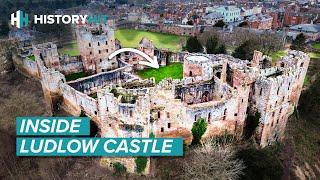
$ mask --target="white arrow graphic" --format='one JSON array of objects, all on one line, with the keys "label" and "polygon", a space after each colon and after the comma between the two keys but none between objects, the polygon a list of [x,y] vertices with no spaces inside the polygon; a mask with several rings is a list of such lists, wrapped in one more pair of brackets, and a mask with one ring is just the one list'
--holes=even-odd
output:
[{"label": "white arrow graphic", "polygon": [[141,51],[138,50],[133,48],[124,48],[117,50],[114,52],[110,54],[109,59],[111,59],[117,55],[118,54],[123,52],[127,52],[128,51],[133,52],[138,54],[147,60],[148,61],[139,61],[139,64],[149,66],[155,68],[159,68],[159,64],[158,63],[156,55],[155,57],[154,55],[153,59],[146,54]]}]

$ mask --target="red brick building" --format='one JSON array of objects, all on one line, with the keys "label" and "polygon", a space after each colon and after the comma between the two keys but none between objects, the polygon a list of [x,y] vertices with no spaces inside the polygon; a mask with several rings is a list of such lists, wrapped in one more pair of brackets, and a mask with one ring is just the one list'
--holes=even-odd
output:
[{"label": "red brick building", "polygon": [[282,21],[278,12],[272,12],[268,14],[273,18],[272,25],[272,29],[275,29],[280,28],[284,25],[282,25]]},{"label": "red brick building", "polygon": [[264,30],[271,29],[272,25],[273,19],[271,16],[267,15],[261,15],[257,16],[253,16],[247,19],[249,20],[247,21],[250,28],[257,29],[262,29]]},{"label": "red brick building", "polygon": [[283,25],[286,26],[301,24],[303,24],[307,23],[308,19],[305,17],[301,15],[293,13],[286,12],[284,15],[284,20]]}]

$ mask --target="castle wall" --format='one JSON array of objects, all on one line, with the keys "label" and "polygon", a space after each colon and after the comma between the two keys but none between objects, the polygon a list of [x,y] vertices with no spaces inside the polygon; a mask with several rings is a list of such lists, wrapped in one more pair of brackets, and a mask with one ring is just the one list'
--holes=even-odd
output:
[{"label": "castle wall", "polygon": [[75,56],[73,57],[66,55],[62,56],[60,58],[61,65],[59,71],[66,75],[76,73],[85,71],[84,70],[83,63],[81,59],[81,56]]},{"label": "castle wall", "polygon": [[109,84],[114,83],[114,84],[119,83],[122,81],[129,80],[130,77],[124,74],[122,71],[125,67],[121,68],[119,68],[115,70],[108,72],[101,73],[87,77],[78,79],[78,80],[68,82],[69,85],[79,91],[87,94],[91,94],[97,91],[98,89],[103,87]]},{"label": "castle wall", "polygon": [[[191,130],[194,123],[200,118],[205,119],[208,123],[208,129],[203,137],[208,137],[212,135],[221,135],[227,132],[233,134],[235,133],[235,129],[237,125],[236,118],[234,112],[236,112],[236,101],[235,94],[232,94],[230,87],[224,84],[217,78],[215,78],[215,82],[211,88],[215,92],[211,96],[217,97],[206,102],[198,102],[190,105],[180,99],[176,99],[176,83],[182,83],[178,81],[174,81],[164,80],[160,82],[155,91],[152,91],[151,97],[151,120],[152,132],[154,132],[157,137],[179,137],[179,133],[184,138],[186,143],[192,142],[189,138],[191,134]],[[195,91],[197,92],[201,92],[201,86]]]},{"label": "castle wall", "polygon": [[80,115],[82,109],[88,116],[93,117],[97,116],[98,112],[97,104],[97,100],[94,99],[85,94],[80,92],[76,90],[70,86],[64,83],[65,84],[61,84],[60,87],[64,102],[64,106],[68,109],[71,114],[78,116]]},{"label": "castle wall", "polygon": [[40,44],[33,46],[33,53],[36,59],[43,61],[45,66],[48,68],[52,68],[58,70],[59,70],[60,66],[59,53],[58,55],[57,47],[55,44],[51,43],[43,43],[45,44]]},{"label": "castle wall", "polygon": [[[284,58],[279,63],[279,67],[270,68],[261,70],[262,77],[256,81],[255,86],[253,100],[253,104],[261,114],[260,125],[258,132],[258,136],[261,146],[263,147],[281,139],[283,136],[284,131],[288,118],[293,112],[294,108],[297,104],[302,88],[308,65],[310,59],[303,54],[302,55],[294,51],[288,53],[291,58],[290,60]],[[295,54],[295,57],[290,54]],[[285,62],[285,65],[280,63]]]},{"label": "castle wall", "polygon": [[143,89],[139,90],[135,89],[121,89],[110,88],[98,93],[98,101],[100,113],[99,115],[104,127],[102,132],[103,136],[110,137],[148,137],[149,135],[150,108],[148,91]]},{"label": "castle wall", "polygon": [[37,64],[35,61],[33,61],[27,57],[25,58],[24,58],[20,56],[14,56],[13,61],[17,69],[24,74],[24,75],[29,76],[36,78],[39,78],[40,75],[39,74]]}]

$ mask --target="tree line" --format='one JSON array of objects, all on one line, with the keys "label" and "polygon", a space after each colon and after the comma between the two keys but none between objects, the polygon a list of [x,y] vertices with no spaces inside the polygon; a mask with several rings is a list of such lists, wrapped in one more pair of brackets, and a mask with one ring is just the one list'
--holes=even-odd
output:
[{"label": "tree line", "polygon": [[[225,34],[219,34],[216,32],[206,32],[202,34],[198,37],[189,37],[187,41],[184,49],[191,53],[196,53],[219,54],[227,54],[227,46],[231,49],[235,48],[231,54],[235,57],[244,60],[251,60],[253,55],[254,50],[261,51],[263,54],[270,55],[274,52],[284,49],[284,43],[282,37],[277,34],[269,32],[263,32],[258,34],[247,31],[241,31],[239,35],[234,35],[236,32],[230,34],[229,36],[231,36],[238,40],[237,43],[234,43],[234,39],[232,42],[228,42]],[[306,51],[306,38],[303,34],[299,34],[292,42],[290,49],[295,50]]]}]

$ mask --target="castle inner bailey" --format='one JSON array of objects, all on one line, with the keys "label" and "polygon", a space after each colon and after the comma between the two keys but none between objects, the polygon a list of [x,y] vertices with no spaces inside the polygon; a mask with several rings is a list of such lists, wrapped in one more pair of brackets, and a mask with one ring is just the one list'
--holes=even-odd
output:
[{"label": "castle inner bailey", "polygon": [[[288,119],[297,105],[310,60],[307,54],[299,51],[289,51],[287,56],[278,61],[276,65],[271,67],[270,60],[260,52],[255,51],[252,60],[241,60],[228,55],[198,54],[185,54],[183,58],[183,79],[165,79],[156,84],[154,79],[140,79],[135,73],[135,66],[138,59],[135,55],[123,53],[111,60],[107,57],[117,48],[112,28],[105,26],[89,26],[78,27],[78,42],[81,54],[77,57],[67,57],[59,55],[55,44],[51,43],[32,45],[36,61],[24,59],[22,64],[25,71],[31,75],[40,79],[47,103],[53,109],[62,108],[71,114],[77,116],[84,113],[96,123],[101,137],[148,137],[153,134],[157,137],[183,137],[188,145],[192,139],[191,130],[194,123],[201,118],[207,120],[208,126],[203,138],[226,134],[232,134],[240,137],[246,133],[246,128],[251,122],[247,121],[248,116],[252,116],[258,112],[260,114],[259,125],[255,133],[255,139],[260,146],[264,147],[282,139]],[[115,160],[120,161],[126,166],[129,172],[135,172],[134,158],[115,159],[109,158],[105,162],[112,164]],[[144,46],[137,47],[150,55],[155,55],[154,46],[146,38],[141,41]],[[88,76],[67,82],[65,76],[73,72],[92,72]],[[152,173],[151,167],[154,162],[149,158],[144,174]],[[166,60],[162,65],[164,66],[170,62]],[[148,52],[148,48],[153,50]]]}]

